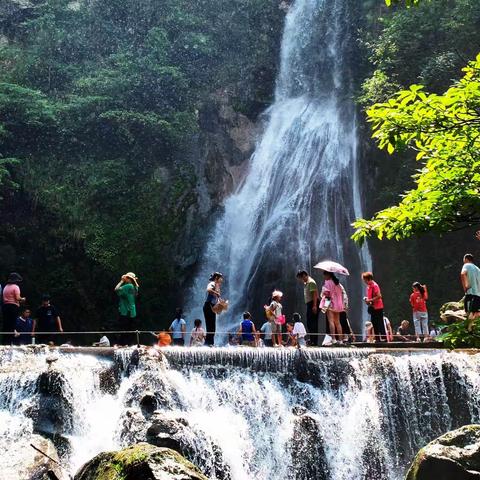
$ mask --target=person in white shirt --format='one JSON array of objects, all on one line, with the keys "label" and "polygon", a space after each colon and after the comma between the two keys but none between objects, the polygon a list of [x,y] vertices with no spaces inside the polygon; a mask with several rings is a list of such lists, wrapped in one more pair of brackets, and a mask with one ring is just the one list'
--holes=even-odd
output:
[{"label": "person in white shirt", "polygon": [[175,318],[171,324],[169,329],[169,333],[171,334],[173,341],[173,345],[184,346],[185,342],[186,328],[186,323],[182,316],[183,312],[181,308],[176,308],[176,314]]},{"label": "person in white shirt", "polygon": [[94,343],[93,346],[102,347],[110,347],[110,342],[107,336],[105,335],[103,335],[100,339],[99,341]]},{"label": "person in white shirt", "polygon": [[300,314],[294,312],[293,317],[294,325],[293,329],[292,334],[296,336],[297,344],[300,347],[304,347],[306,346],[306,342],[305,338],[307,334],[306,328],[301,320],[301,318]]},{"label": "person in white shirt", "polygon": [[194,347],[203,346],[205,343],[206,335],[205,330],[201,327],[202,323],[200,319],[196,319],[194,322],[194,327],[191,333],[190,344],[190,346],[196,346]]}]

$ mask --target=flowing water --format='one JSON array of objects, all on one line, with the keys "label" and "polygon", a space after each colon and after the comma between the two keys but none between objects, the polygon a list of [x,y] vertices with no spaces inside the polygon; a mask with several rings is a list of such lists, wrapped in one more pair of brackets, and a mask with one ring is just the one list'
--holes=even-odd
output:
[{"label": "flowing water", "polygon": [[27,447],[33,432],[52,438],[64,464],[72,473],[99,451],[115,449],[139,441],[159,442],[151,427],[169,434],[180,446],[185,455],[213,479],[252,480],[274,479],[371,480],[400,480],[417,450],[435,437],[451,429],[480,420],[480,357],[463,353],[436,352],[387,354],[371,350],[329,349],[255,349],[238,347],[215,349],[164,349],[165,359],[147,354],[131,363],[131,350],[119,351],[112,360],[77,354],[56,354],[57,361],[46,363],[52,353],[6,350],[0,357],[0,445],[4,453],[0,459],[0,479],[23,480],[18,474],[21,461],[20,445]]},{"label": "flowing water", "polygon": [[295,287],[295,273],[299,267],[309,269],[320,260],[330,258],[346,264],[353,274],[346,282],[352,301],[352,324],[360,331],[361,308],[360,272],[371,264],[367,248],[360,249],[350,241],[352,220],[362,215],[362,209],[355,112],[352,96],[352,76],[349,68],[354,41],[350,32],[354,25],[352,0],[295,0],[286,17],[281,50],[281,59],[274,103],[266,113],[265,129],[250,163],[248,174],[236,192],[225,201],[224,213],[218,220],[207,243],[194,284],[189,308],[192,317],[202,315],[197,308],[203,304],[206,285],[210,272],[220,270],[225,274],[227,281],[225,292],[231,303],[231,314],[220,317],[218,330],[224,331],[237,322],[238,314],[247,308],[257,313],[275,286],[287,293],[285,300],[290,314],[303,305],[302,289]]}]

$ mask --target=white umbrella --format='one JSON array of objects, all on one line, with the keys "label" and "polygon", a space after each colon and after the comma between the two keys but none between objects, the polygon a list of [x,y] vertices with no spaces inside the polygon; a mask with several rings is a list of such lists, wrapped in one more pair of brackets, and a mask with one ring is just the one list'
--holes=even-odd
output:
[{"label": "white umbrella", "polygon": [[344,275],[348,276],[350,275],[348,269],[344,267],[340,264],[339,263],[328,260],[320,262],[314,266],[314,268],[323,270],[328,272],[341,274]]}]

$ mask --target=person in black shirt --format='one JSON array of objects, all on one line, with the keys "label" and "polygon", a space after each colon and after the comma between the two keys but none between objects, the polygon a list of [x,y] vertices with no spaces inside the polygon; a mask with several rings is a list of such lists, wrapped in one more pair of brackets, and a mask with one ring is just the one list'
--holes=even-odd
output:
[{"label": "person in black shirt", "polygon": [[22,313],[17,319],[15,323],[15,330],[13,345],[26,345],[32,343],[33,320],[31,317],[31,312],[29,308],[23,308]]},{"label": "person in black shirt", "polygon": [[48,344],[50,342],[54,342],[55,338],[54,332],[63,332],[61,319],[57,310],[50,302],[50,295],[42,295],[42,305],[38,308],[36,313],[33,331],[33,336],[36,331],[48,333],[38,335],[38,343]]}]

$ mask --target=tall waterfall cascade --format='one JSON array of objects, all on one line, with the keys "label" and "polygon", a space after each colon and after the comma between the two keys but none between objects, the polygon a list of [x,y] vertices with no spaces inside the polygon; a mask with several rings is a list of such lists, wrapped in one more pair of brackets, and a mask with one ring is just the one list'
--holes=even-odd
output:
[{"label": "tall waterfall cascade", "polygon": [[355,110],[352,98],[349,64],[353,44],[351,0],[295,0],[286,17],[281,48],[280,70],[277,78],[274,104],[264,113],[267,119],[264,131],[253,154],[245,180],[225,202],[224,212],[218,219],[207,243],[193,287],[189,308],[192,317],[202,315],[198,309],[203,303],[206,284],[210,272],[222,270],[227,280],[225,292],[231,303],[231,313],[219,320],[222,331],[237,322],[240,311],[263,305],[273,288],[279,288],[286,293],[285,302],[291,313],[302,306],[302,293],[299,287],[295,288],[295,272],[300,267],[310,269],[318,261],[328,258],[347,264],[353,275],[345,282],[351,297],[352,322],[359,332],[362,314],[360,275],[362,269],[369,268],[371,262],[367,247],[359,248],[349,239],[352,233],[351,222],[362,215],[362,208]]},{"label": "tall waterfall cascade", "polygon": [[197,465],[213,480],[317,479],[322,480],[401,480],[409,463],[419,448],[450,429],[480,421],[480,357],[476,355],[430,351],[422,353],[381,353],[373,350],[323,349],[183,348],[163,349],[164,355],[146,353],[138,358],[131,350],[118,351],[112,360],[77,354],[56,354],[56,360],[51,362],[52,353],[6,350],[0,353],[0,444],[4,453],[0,459],[1,479],[22,479],[22,450],[29,449],[33,433],[52,439],[58,450],[62,464],[72,473],[99,451],[117,449],[139,441],[157,442],[153,431],[168,431],[187,458]]}]

